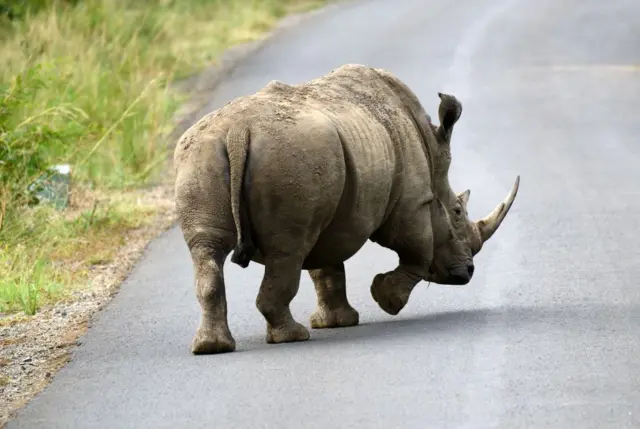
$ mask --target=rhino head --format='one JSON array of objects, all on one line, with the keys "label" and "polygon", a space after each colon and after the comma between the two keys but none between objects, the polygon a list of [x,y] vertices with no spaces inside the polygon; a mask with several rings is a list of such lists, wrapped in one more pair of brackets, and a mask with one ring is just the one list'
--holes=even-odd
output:
[{"label": "rhino head", "polygon": [[470,190],[455,194],[449,184],[448,175],[451,158],[450,144],[453,127],[462,114],[462,105],[453,95],[438,93],[441,100],[439,108],[440,126],[432,126],[437,142],[434,155],[435,185],[435,202],[431,207],[432,226],[434,241],[434,252],[431,266],[425,280],[439,284],[452,285],[463,285],[469,283],[474,273],[473,257],[481,250],[485,242],[491,238],[503,221],[512,206],[518,191],[520,177],[518,176],[509,195],[487,216],[477,221],[471,221],[468,217],[467,205],[470,197]]}]

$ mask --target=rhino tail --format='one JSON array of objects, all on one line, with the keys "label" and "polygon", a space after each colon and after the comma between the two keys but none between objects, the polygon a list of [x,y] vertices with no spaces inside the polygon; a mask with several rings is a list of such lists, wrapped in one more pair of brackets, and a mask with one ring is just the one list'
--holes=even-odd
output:
[{"label": "rhino tail", "polygon": [[237,243],[235,248],[231,257],[232,262],[244,268],[248,266],[256,250],[251,235],[250,221],[246,207],[246,202],[243,196],[243,185],[249,149],[250,136],[249,127],[243,126],[230,128],[227,138],[227,151],[229,159],[230,177],[230,187],[231,207],[237,234]]}]

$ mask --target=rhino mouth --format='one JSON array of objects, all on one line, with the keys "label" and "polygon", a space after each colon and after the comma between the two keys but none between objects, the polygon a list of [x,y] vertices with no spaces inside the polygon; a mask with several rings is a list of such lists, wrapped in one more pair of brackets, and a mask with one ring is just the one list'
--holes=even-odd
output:
[{"label": "rhino mouth", "polygon": [[473,276],[474,270],[474,264],[470,264],[467,266],[462,268],[452,269],[447,270],[447,276],[446,283],[452,285],[464,285],[468,284],[471,280]]},{"label": "rhino mouth", "polygon": [[454,274],[450,274],[446,281],[446,283],[457,286],[460,285],[465,285],[469,283],[472,277]]},{"label": "rhino mouth", "polygon": [[468,266],[463,268],[447,269],[439,275],[433,268],[429,268],[427,277],[428,281],[445,285],[452,285],[456,286],[465,285],[469,283],[473,277],[474,269],[473,263]]}]

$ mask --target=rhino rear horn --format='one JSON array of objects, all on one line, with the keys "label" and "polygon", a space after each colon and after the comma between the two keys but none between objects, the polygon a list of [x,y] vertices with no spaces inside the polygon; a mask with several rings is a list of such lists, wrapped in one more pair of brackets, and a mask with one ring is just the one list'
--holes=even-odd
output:
[{"label": "rhino rear horn", "polygon": [[519,188],[520,176],[518,175],[511,191],[507,198],[502,202],[486,217],[476,223],[483,243],[489,240],[499,227],[502,222],[509,211],[515,199]]}]

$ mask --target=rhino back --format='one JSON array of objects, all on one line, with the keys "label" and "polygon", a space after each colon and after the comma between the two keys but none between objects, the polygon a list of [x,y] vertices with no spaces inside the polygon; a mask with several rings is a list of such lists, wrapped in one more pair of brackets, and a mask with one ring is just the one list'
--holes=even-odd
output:
[{"label": "rhino back", "polygon": [[[317,144],[324,148],[331,141],[332,149],[339,142],[343,154],[332,153],[331,159],[340,159],[345,176],[339,175],[342,191],[330,222],[323,229],[307,259],[306,267],[328,265],[327,254],[341,261],[353,255],[389,217],[402,197],[428,193],[429,176],[415,124],[405,110],[402,101],[374,70],[363,66],[345,66],[323,77],[302,85],[288,85],[274,80],[254,97],[270,106],[262,112],[270,112],[262,132],[266,135],[282,129],[283,134],[274,141],[285,141],[294,134],[298,136],[295,143],[287,141],[282,149],[283,156],[293,157],[299,151],[308,151]],[[325,139],[312,136],[313,123],[322,123],[324,127],[332,128],[339,139]],[[310,162],[316,168],[331,162],[316,154]],[[311,186],[321,192],[333,192],[328,182],[324,187]],[[410,175],[418,173],[419,180],[407,180],[407,169]],[[337,168],[334,164],[324,172],[329,174]],[[274,157],[270,161],[279,164]],[[273,120],[279,121],[276,128]]]},{"label": "rhino back", "polygon": [[[407,205],[409,210],[415,205],[419,205],[432,198],[432,163],[430,146],[434,144],[430,119],[413,93],[394,76],[387,72],[360,65],[347,64],[319,79],[310,82],[308,86],[316,88],[314,101],[321,103],[327,111],[338,111],[340,120],[338,126],[346,129],[354,127],[356,123],[346,112],[361,112],[367,124],[375,123],[385,138],[356,138],[348,140],[346,146],[353,154],[353,158],[362,163],[361,168],[366,169],[377,163],[392,171],[394,176],[387,216],[399,206]],[[326,103],[325,98],[335,101]]]},{"label": "rhino back", "polygon": [[[270,247],[282,252],[300,246],[308,253],[306,268],[340,262],[354,254],[391,215],[398,203],[428,190],[428,177],[418,132],[401,99],[377,72],[368,67],[346,65],[320,78],[300,85],[288,85],[274,80],[255,94],[238,98],[206,116],[186,132],[176,150],[176,161],[201,143],[216,138],[223,138],[230,128],[241,123],[249,125],[251,138],[244,185],[252,227],[258,247],[268,252]],[[218,186],[228,187],[227,175],[216,158],[217,171],[208,173]],[[229,204],[225,197],[216,204]],[[199,181],[204,180],[201,167]]]}]

